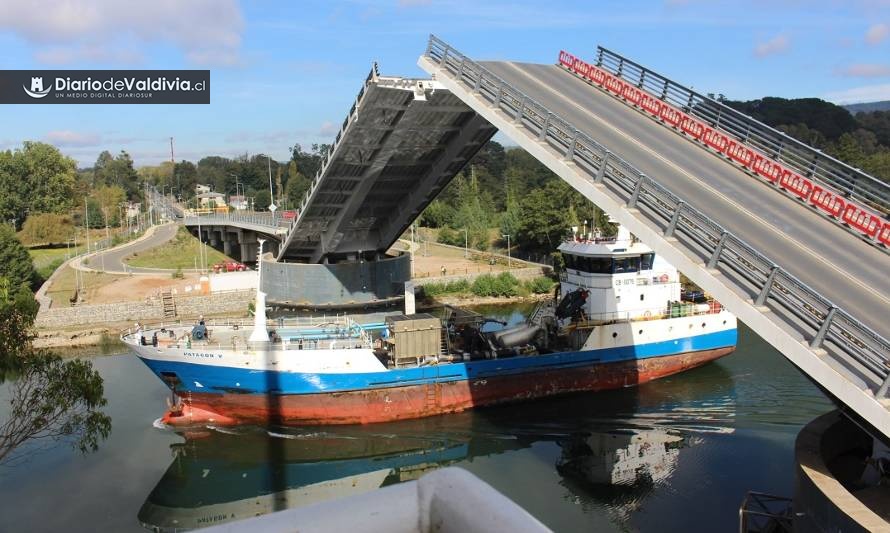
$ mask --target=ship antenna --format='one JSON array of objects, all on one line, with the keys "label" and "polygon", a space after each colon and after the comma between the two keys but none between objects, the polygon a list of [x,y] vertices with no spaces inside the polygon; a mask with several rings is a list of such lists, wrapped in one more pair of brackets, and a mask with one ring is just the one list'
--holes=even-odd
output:
[{"label": "ship antenna", "polygon": [[257,259],[257,271],[258,275],[254,317],[255,319],[253,330],[248,340],[251,342],[269,342],[269,335],[266,326],[266,295],[262,290],[262,259],[264,239],[258,239],[259,248]]}]

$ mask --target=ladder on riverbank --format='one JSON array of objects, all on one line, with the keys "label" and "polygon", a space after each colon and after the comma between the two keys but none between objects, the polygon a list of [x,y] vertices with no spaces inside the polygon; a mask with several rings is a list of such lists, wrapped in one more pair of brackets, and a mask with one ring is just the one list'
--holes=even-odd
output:
[{"label": "ladder on riverbank", "polygon": [[161,292],[161,297],[163,309],[163,315],[165,319],[170,319],[176,317],[176,308],[175,301],[171,292],[169,290]]}]

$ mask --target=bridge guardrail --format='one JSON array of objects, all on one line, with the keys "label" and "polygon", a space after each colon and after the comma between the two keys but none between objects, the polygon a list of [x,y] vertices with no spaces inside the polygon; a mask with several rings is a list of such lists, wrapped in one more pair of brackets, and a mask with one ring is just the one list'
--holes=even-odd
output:
[{"label": "bridge guardrail", "polygon": [[686,112],[704,119],[713,125],[732,134],[738,139],[750,144],[779,159],[804,174],[825,182],[874,208],[886,214],[890,208],[890,185],[881,181],[822,152],[731,107],[673,81],[623,56],[600,46],[597,50],[597,66],[653,94],[661,94],[663,100],[682,108]]},{"label": "bridge guardrail", "polygon": [[[730,157],[738,163],[813,205],[825,213],[850,225],[871,238],[879,238],[890,247],[890,231],[877,235],[882,229],[879,220],[875,227],[856,219],[868,216],[850,206],[852,200],[890,220],[890,184],[846,164],[713,98],[700,94],[608,49],[598,47],[595,67],[609,73],[605,80],[599,72],[590,72],[587,77],[619,96],[655,115],[664,112],[654,103],[648,102],[644,91],[675,107],[685,114],[700,119],[684,122],[682,115],[660,117],[669,124]],[[559,62],[583,76],[591,66],[563,51]],[[757,159],[761,155],[792,169],[777,168]],[[726,139],[720,134],[702,138],[712,128],[728,133],[732,139]],[[616,77],[629,84],[610,84],[610,76]],[[743,146],[751,146],[756,152],[746,150]]]},{"label": "bridge guardrail", "polygon": [[675,237],[692,251],[705,259],[709,268],[719,269],[752,297],[755,305],[762,306],[771,303],[785,311],[782,320],[798,331],[802,325],[810,334],[809,343],[812,350],[824,348],[827,354],[846,368],[852,363],[866,372],[868,389],[877,397],[886,397],[890,384],[890,342],[832,303],[742,240],[693,207],[653,179],[636,170],[632,165],[525,94],[432,34],[425,55],[450,73],[457,80],[562,154],[565,160],[571,161],[589,173],[593,182],[603,184],[626,201],[628,207],[635,207],[661,228],[665,237]]}]

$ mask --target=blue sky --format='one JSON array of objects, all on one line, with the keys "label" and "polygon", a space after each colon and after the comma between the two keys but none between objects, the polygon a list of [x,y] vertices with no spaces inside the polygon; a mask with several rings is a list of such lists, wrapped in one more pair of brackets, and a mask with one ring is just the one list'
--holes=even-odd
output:
[{"label": "blue sky", "polygon": [[752,0],[745,2],[713,0],[582,1],[390,0],[385,1],[159,0],[125,2],[120,0],[0,0],[0,69],[205,68],[211,69],[211,105],[0,105],[0,149],[14,148],[27,139],[52,142],[83,165],[91,165],[101,150],[129,150],[138,167],[169,159],[168,139],[175,136],[177,157],[194,160],[209,154],[267,153],[286,160],[289,146],[330,141],[374,60],[385,75],[423,76],[416,62],[432,32],[474,58],[554,63],[561,47],[583,58],[592,58],[597,44],[611,48],[679,82],[735,99],[816,96],[842,103],[890,99],[890,0]]}]

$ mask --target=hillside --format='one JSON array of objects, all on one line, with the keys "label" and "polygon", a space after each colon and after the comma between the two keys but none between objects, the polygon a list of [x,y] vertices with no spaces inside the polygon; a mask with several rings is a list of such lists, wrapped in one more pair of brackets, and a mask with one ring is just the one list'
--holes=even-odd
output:
[{"label": "hillside", "polygon": [[890,100],[885,100],[885,101],[851,104],[841,106],[855,116],[858,113],[869,113],[875,111],[890,111]]}]

